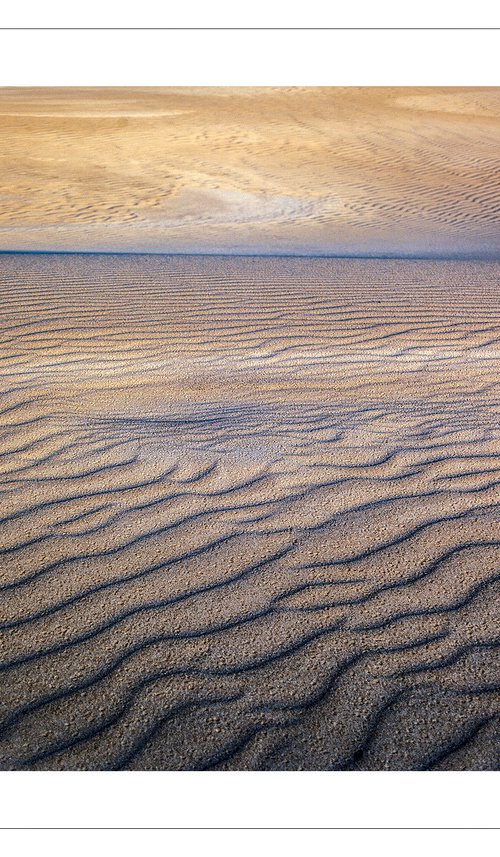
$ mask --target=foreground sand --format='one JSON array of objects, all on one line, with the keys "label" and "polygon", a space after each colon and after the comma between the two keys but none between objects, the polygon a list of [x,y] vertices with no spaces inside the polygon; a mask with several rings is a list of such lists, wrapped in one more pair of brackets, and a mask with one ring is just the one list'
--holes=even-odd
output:
[{"label": "foreground sand", "polygon": [[1,505],[0,751],[2,768],[137,769],[490,769],[497,763],[499,534],[498,263],[175,257],[7,255],[0,257],[1,333]]}]

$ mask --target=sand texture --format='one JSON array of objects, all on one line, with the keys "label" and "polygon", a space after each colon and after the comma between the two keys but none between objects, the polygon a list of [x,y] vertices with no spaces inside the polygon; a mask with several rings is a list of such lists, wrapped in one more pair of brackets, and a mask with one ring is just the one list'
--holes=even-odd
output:
[{"label": "sand texture", "polygon": [[0,762],[5,769],[412,769],[493,769],[498,762],[498,598],[500,573],[499,262],[7,254],[0,257],[1,334],[0,497]]},{"label": "sand texture", "polygon": [[118,250],[199,253],[235,252],[422,255],[496,257],[500,255],[499,188],[500,88],[226,88],[65,89],[3,88],[0,92],[0,248],[8,250]]}]

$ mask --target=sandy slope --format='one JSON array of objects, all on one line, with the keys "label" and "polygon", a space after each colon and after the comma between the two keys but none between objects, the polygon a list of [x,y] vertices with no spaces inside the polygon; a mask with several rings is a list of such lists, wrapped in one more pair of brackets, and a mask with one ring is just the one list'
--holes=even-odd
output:
[{"label": "sandy slope", "polygon": [[498,263],[60,256],[4,256],[1,260],[1,505],[0,750],[3,768],[243,768],[274,769],[493,768],[498,754],[499,423],[498,418]]},{"label": "sandy slope", "polygon": [[217,253],[221,251],[366,253],[498,255],[500,250],[499,187],[500,88],[418,88],[116,89],[0,89],[0,249],[145,250]]}]

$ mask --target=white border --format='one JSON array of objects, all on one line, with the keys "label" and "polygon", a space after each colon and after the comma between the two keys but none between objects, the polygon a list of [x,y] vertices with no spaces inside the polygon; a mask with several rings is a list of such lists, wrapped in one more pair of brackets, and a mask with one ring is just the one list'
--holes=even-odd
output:
[{"label": "white border", "polygon": [[500,85],[500,30],[428,30],[424,31],[396,30],[322,30],[182,30],[178,31],[80,30],[0,30],[0,86],[141,86],[306,85],[353,86],[364,85],[483,86]]},{"label": "white border", "polygon": [[136,773],[60,772],[11,772],[0,775],[0,827],[70,827],[263,828],[489,828],[497,819],[498,775],[493,772],[424,772],[420,773],[376,772],[234,772],[140,772]]},{"label": "white border", "polygon": [[489,0],[476,0],[472,3],[458,3],[454,0],[421,0],[417,3],[403,3],[397,0],[352,0],[348,3],[327,3],[323,0],[310,0],[306,3],[289,0],[254,0],[250,3],[236,3],[232,0],[183,0],[181,4],[161,3],[156,0],[88,0],[84,3],[72,4],[64,0],[21,0],[17,3],[4,4],[1,23],[3,27],[194,27],[210,28],[215,27],[369,27],[500,27],[500,8]]},{"label": "white border", "polygon": [[206,857],[253,857],[257,854],[293,857],[306,857],[311,853],[319,855],[367,855],[373,857],[420,857],[423,853],[429,857],[453,853],[454,857],[468,857],[472,854],[495,853],[495,833],[491,831],[408,830],[268,830],[140,830],[105,830],[9,831],[3,836],[8,851],[22,849],[23,853],[35,854],[39,857],[67,857],[71,855],[86,857],[90,853],[100,855],[118,854],[122,857],[135,857],[139,855],[182,854],[194,854]]}]

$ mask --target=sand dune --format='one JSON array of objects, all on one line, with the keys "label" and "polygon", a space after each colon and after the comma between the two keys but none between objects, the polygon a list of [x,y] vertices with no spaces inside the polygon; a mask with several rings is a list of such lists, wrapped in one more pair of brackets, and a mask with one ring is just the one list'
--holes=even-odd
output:
[{"label": "sand dune", "polygon": [[0,200],[0,248],[8,250],[115,250],[173,252],[225,252],[425,255],[493,257],[500,252],[498,159],[500,88],[223,88],[2,89],[0,93],[0,152],[3,178]]},{"label": "sand dune", "polygon": [[498,496],[500,481],[498,374],[500,331],[498,298],[499,262],[46,255],[11,255],[1,257],[0,600],[0,756],[3,769],[491,769],[498,761],[498,604],[500,544]]}]

